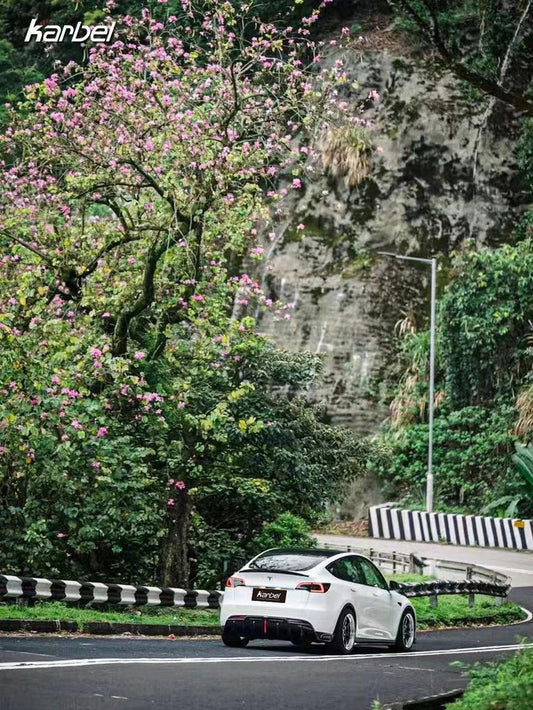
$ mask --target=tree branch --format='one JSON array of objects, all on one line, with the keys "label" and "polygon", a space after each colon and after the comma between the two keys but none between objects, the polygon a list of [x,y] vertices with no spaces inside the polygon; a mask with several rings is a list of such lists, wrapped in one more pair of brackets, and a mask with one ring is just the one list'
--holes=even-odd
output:
[{"label": "tree branch", "polygon": [[[511,90],[504,89],[499,83],[469,68],[451,54],[442,38],[436,12],[427,0],[421,0],[431,19],[430,23],[417,12],[409,0],[389,0],[390,7],[398,6],[416,23],[439,54],[443,63],[457,76],[481,91],[533,117],[533,102],[527,99],[524,95]],[[529,2],[519,26],[521,26],[530,8],[531,3]]]},{"label": "tree branch", "polygon": [[173,211],[176,218],[179,222],[190,222],[189,218],[178,210],[171,195],[165,192],[153,177],[148,173],[134,160],[125,160],[119,162],[129,165],[135,169],[155,191],[160,197],[168,202],[172,208]]},{"label": "tree branch", "polygon": [[43,260],[49,264],[53,263],[49,256],[37,248],[28,243],[21,239],[5,231],[3,231],[0,233],[8,239],[13,241],[17,243],[21,246],[30,251],[38,256]]},{"label": "tree branch", "polygon": [[166,243],[158,247],[153,246],[149,253],[146,264],[143,279],[142,293],[130,308],[123,309],[119,314],[116,323],[113,336],[113,346],[112,351],[115,356],[125,354],[127,349],[128,332],[131,321],[142,312],[151,305],[154,299],[154,279],[159,259],[168,247]]}]

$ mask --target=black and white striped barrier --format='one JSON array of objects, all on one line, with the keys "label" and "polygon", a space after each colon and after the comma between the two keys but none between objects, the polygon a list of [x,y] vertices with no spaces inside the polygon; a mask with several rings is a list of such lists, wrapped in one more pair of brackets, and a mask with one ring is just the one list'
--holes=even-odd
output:
[{"label": "black and white striped barrier", "polygon": [[77,602],[81,604],[93,604],[110,603],[122,605],[145,605],[176,606],[188,608],[207,608],[218,609],[222,591],[188,590],[178,588],[163,588],[148,586],[137,586],[91,582],[82,583],[68,580],[51,580],[44,578],[22,577],[11,575],[0,575],[0,599],[24,599]]},{"label": "black and white striped barrier", "polygon": [[431,597],[435,596],[459,594],[463,595],[470,594],[479,594],[503,598],[507,596],[510,589],[510,584],[492,583],[472,580],[470,581],[466,580],[461,582],[451,581],[434,581],[414,583],[396,583],[394,587],[397,591],[409,598],[416,597]]},{"label": "black and white striped barrier", "polygon": [[447,542],[459,545],[486,547],[495,547],[525,550],[533,550],[533,521],[507,518],[496,518],[468,515],[462,515],[398,509],[388,504],[371,507],[369,513],[369,537],[432,542]]}]

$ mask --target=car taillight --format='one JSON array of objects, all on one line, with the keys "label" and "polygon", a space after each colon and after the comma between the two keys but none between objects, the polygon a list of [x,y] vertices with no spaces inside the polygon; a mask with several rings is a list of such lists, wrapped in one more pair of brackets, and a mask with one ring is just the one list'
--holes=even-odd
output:
[{"label": "car taillight", "polygon": [[323,593],[327,592],[330,586],[330,583],[310,582],[302,582],[297,585],[296,589],[303,589],[309,592],[316,593]]},{"label": "car taillight", "polygon": [[228,578],[225,585],[227,587],[232,587],[245,586],[245,581],[241,578],[235,577],[231,576],[233,577]]}]

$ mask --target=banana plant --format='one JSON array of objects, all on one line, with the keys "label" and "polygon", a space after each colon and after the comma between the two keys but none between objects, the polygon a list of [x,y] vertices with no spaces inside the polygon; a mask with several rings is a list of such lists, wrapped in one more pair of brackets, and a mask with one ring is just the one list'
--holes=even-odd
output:
[{"label": "banana plant", "polygon": [[[482,515],[495,514],[501,517],[514,518],[518,514],[517,510],[520,505],[526,502],[531,497],[523,494],[516,495],[508,495],[498,499],[485,506],[481,512]],[[516,453],[511,457],[519,472],[531,489],[531,493],[533,496],[533,447],[521,445],[517,442],[515,443]]]},{"label": "banana plant", "polygon": [[513,456],[512,459],[518,470],[524,479],[529,485],[533,491],[533,446],[524,446],[518,443],[515,443],[516,452]]}]

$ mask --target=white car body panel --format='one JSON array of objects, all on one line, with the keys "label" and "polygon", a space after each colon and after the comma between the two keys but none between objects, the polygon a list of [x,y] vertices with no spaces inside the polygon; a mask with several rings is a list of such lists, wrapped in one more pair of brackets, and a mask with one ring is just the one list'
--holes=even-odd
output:
[{"label": "white car body panel", "polygon": [[[223,627],[228,620],[247,618],[298,620],[310,624],[317,634],[333,635],[340,614],[346,606],[351,606],[355,612],[357,628],[356,637],[358,641],[375,641],[385,643],[395,643],[402,614],[406,608],[413,609],[408,599],[397,592],[375,586],[342,580],[332,574],[327,568],[336,561],[347,557],[367,560],[363,556],[352,553],[330,553],[330,557],[309,569],[300,571],[294,574],[271,571],[249,571],[250,566],[261,556],[256,557],[232,576],[244,582],[243,586],[226,587],[221,605],[220,623]],[[252,600],[253,588],[265,590],[286,590],[285,603]],[[295,588],[299,583],[312,581],[330,585],[326,593],[312,592]]]}]

